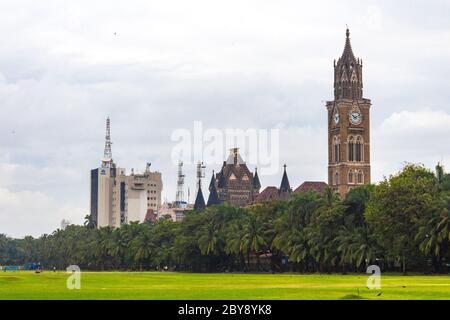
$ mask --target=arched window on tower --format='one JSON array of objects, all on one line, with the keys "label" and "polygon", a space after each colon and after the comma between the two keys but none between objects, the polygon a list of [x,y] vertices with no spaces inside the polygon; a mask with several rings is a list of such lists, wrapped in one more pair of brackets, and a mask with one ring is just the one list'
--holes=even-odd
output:
[{"label": "arched window on tower", "polygon": [[334,136],[333,139],[333,162],[335,163],[339,163],[340,161],[340,140],[339,136]]},{"label": "arched window on tower", "polygon": [[349,170],[348,177],[348,183],[353,183],[353,171],[351,170]]},{"label": "arched window on tower", "polygon": [[348,141],[348,161],[354,161],[354,152],[355,140],[353,136],[349,136]]},{"label": "arched window on tower", "polygon": [[335,172],[334,179],[334,185],[338,185],[339,183],[339,173],[337,172]]},{"label": "arched window on tower", "polygon": [[357,174],[357,182],[358,184],[362,184],[364,183],[363,174],[362,170],[359,170]]},{"label": "arched window on tower", "polygon": [[357,136],[356,140],[355,149],[355,157],[357,162],[362,162],[363,160],[363,140],[361,136]]}]

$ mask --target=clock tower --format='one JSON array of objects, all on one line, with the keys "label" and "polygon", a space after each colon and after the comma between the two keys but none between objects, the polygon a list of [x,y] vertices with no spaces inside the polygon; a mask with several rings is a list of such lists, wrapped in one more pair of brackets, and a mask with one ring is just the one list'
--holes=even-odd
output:
[{"label": "clock tower", "polygon": [[349,30],[347,28],[345,48],[342,55],[334,65],[334,101],[328,101],[326,105],[328,117],[328,184],[344,197],[351,188],[362,185],[370,184],[370,114],[371,100],[363,98],[362,60],[355,58],[351,47]]}]

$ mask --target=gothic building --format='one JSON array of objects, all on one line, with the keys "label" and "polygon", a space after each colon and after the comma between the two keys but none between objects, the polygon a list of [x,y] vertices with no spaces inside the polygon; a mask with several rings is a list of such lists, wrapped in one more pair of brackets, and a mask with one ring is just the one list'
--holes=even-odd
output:
[{"label": "gothic building", "polygon": [[334,101],[328,101],[326,105],[328,116],[328,184],[334,188],[343,198],[351,188],[359,185],[370,184],[370,114],[371,100],[363,98],[362,60],[356,58],[351,47],[349,30],[347,28],[345,48],[342,55],[334,65]]},{"label": "gothic building", "polygon": [[207,201],[212,204],[217,203],[215,192],[217,194],[219,202],[227,202],[231,205],[236,206],[244,206],[253,203],[254,198],[258,195],[261,185],[256,170],[254,174],[250,171],[240,155],[238,148],[232,148],[228,159],[224,162],[220,172],[216,174],[211,181],[209,188],[212,194],[212,198]]}]

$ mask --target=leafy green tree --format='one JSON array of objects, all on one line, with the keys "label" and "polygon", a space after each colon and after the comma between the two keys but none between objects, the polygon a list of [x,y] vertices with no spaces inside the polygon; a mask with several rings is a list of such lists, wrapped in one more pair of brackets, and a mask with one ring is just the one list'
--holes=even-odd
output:
[{"label": "leafy green tree", "polygon": [[421,263],[421,257],[415,236],[419,231],[420,224],[429,219],[434,208],[436,179],[432,172],[419,165],[406,165],[404,169],[398,174],[385,179],[377,186],[370,199],[366,212],[366,218],[369,224],[373,229],[377,241],[383,248],[388,259],[400,260],[402,267],[402,272],[406,274],[408,262]]}]

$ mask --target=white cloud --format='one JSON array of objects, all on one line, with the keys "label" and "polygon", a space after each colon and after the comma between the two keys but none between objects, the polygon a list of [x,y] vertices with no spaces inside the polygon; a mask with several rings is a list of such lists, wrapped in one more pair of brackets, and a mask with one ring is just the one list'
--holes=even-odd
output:
[{"label": "white cloud", "polygon": [[[405,160],[421,161],[431,165],[441,158],[450,162],[443,145],[450,109],[448,103],[450,60],[450,21],[447,14],[450,5],[440,0],[411,6],[409,1],[293,1],[226,1],[156,1],[140,0],[121,2],[80,0],[75,2],[18,0],[0,2],[0,123],[0,187],[3,193],[0,203],[2,221],[40,217],[41,222],[30,225],[19,223],[0,224],[0,231],[13,235],[38,234],[57,226],[63,217],[81,221],[89,207],[89,169],[98,165],[102,154],[105,116],[112,116],[113,159],[122,167],[144,168],[146,161],[163,173],[165,198],[174,199],[176,182],[176,166],[170,162],[171,132],[178,128],[191,128],[194,120],[200,120],[209,128],[281,128],[280,164],[287,162],[291,183],[294,187],[304,180],[326,180],[326,111],[323,102],[332,98],[333,62],[342,52],[345,36],[345,23],[350,26],[354,53],[364,60],[365,95],[372,100],[372,160],[374,181],[398,169]],[[38,204],[31,211],[27,201],[8,203],[8,198],[29,197],[38,196]],[[263,185],[279,185],[281,171],[279,175],[261,177]],[[193,194],[195,167],[186,167],[187,181]],[[431,115],[423,106],[430,106]]]},{"label": "white cloud", "polygon": [[372,135],[372,153],[373,169],[376,177],[379,179],[384,175],[388,175],[397,171],[402,167],[405,162],[421,163],[432,169],[439,162],[450,165],[450,149],[446,148],[450,134],[450,112],[446,112],[441,110],[434,110],[429,108],[416,111],[403,111],[395,112],[381,123],[381,125],[375,128]]},{"label": "white cloud", "polygon": [[21,237],[28,235],[39,236],[44,233],[50,233],[60,227],[60,223],[63,218],[67,218],[74,223],[82,223],[83,219],[79,215],[80,209],[72,206],[63,204],[46,194],[40,192],[22,191],[13,192],[7,189],[0,188],[0,224],[2,227],[2,232],[10,236]]},{"label": "white cloud", "polygon": [[431,135],[436,139],[440,138],[436,136],[439,131],[444,132],[450,132],[450,115],[444,111],[440,110],[433,110],[429,108],[417,111],[405,111],[395,112],[389,117],[383,121],[380,127],[380,130],[385,137],[394,137],[400,135],[402,139],[413,134],[422,136],[427,135]]}]

